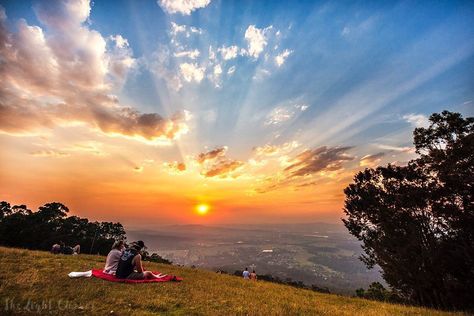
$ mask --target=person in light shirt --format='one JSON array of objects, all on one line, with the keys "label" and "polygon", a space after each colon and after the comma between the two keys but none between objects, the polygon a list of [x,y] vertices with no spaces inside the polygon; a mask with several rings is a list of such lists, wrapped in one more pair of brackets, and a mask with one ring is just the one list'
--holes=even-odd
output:
[{"label": "person in light shirt", "polygon": [[249,273],[248,268],[244,268],[246,269],[242,272],[244,273],[242,274],[244,279],[249,280],[250,278],[250,271]]},{"label": "person in light shirt", "polygon": [[117,241],[113,244],[112,249],[107,256],[106,261],[106,263],[104,269],[104,273],[111,274],[115,275],[118,265],[118,263],[123,253],[124,247],[124,241],[122,240],[118,240],[120,241]]}]

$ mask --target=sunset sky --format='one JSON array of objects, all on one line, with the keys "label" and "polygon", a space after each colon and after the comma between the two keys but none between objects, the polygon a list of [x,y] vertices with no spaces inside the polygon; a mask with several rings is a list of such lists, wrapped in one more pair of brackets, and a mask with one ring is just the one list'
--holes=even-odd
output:
[{"label": "sunset sky", "polygon": [[[148,227],[176,223],[268,223],[336,221],[342,216],[343,190],[358,170],[388,163],[403,164],[415,157],[411,134],[415,127],[426,126],[429,114],[446,109],[472,117],[474,109],[474,3],[470,1],[372,1],[354,3],[303,1],[152,0],[148,1],[10,1],[0,0],[0,199],[14,203],[25,203],[32,209],[50,201],[59,201],[69,206],[72,214],[96,220],[120,221],[127,227]],[[209,205],[207,212],[197,212],[199,204]]]}]

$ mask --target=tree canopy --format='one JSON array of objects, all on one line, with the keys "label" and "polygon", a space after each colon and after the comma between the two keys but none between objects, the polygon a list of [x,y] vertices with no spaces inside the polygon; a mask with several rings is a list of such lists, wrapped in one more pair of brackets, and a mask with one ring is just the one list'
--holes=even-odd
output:
[{"label": "tree canopy", "polygon": [[414,145],[419,157],[411,161],[405,166],[388,165],[374,169],[366,169],[356,174],[353,182],[344,191],[346,197],[344,209],[346,217],[343,221],[349,232],[362,241],[365,253],[361,258],[369,267],[380,266],[385,280],[399,295],[412,302],[424,305],[445,308],[474,308],[472,297],[474,290],[474,123],[474,117],[464,118],[458,113],[445,112],[430,115],[430,126],[426,128],[416,128],[414,132]]},{"label": "tree canopy", "polygon": [[90,222],[88,219],[75,216],[68,216],[69,209],[63,204],[56,202],[48,203],[42,206],[35,212],[28,209],[26,205],[17,205],[11,206],[6,200],[0,203],[0,244],[6,246],[45,250],[50,250],[52,245],[61,241],[70,246],[80,244],[83,252],[90,253],[94,253],[107,254],[115,240],[120,239],[125,239],[125,231],[123,227],[120,223],[105,222]]}]

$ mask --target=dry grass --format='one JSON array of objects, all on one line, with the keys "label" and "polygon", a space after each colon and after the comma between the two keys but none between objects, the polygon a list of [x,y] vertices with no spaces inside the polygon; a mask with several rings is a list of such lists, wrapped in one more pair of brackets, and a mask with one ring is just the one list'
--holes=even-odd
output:
[{"label": "dry grass", "polygon": [[377,302],[334,295],[330,295],[264,282],[249,282],[233,276],[221,275],[208,271],[149,263],[145,263],[148,269],[179,275],[185,279],[182,283],[125,284],[108,282],[94,278],[84,279],[69,279],[67,274],[72,271],[83,271],[103,266],[104,257],[84,255],[75,256],[53,255],[45,252],[14,249],[0,247],[0,315],[35,314],[90,315],[151,315],[155,314],[176,315],[352,315],[462,315],[462,313],[446,313],[433,310]]}]

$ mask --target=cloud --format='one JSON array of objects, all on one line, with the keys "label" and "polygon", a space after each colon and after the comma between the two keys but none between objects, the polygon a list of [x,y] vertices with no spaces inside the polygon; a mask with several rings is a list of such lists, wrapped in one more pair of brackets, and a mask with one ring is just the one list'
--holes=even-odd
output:
[{"label": "cloud", "polygon": [[258,81],[262,80],[270,75],[270,71],[266,69],[260,68],[258,68],[255,74],[252,78],[253,80],[257,80]]},{"label": "cloud", "polygon": [[65,146],[60,149],[55,148],[49,143],[44,144],[40,143],[34,143],[33,145],[42,147],[42,149],[33,151],[30,154],[37,157],[53,157],[58,158],[71,156],[73,154],[82,153],[95,155],[96,156],[104,156],[109,155],[102,150],[102,143],[94,141],[84,141]]},{"label": "cloud", "polygon": [[281,145],[273,145],[267,144],[263,146],[253,148],[254,151],[257,156],[278,156],[282,154],[286,154],[290,152],[296,148],[300,146],[300,144],[296,141],[291,141],[293,142],[288,142]]},{"label": "cloud", "polygon": [[205,177],[213,177],[226,178],[231,177],[235,178],[240,175],[233,173],[238,169],[246,164],[241,161],[231,159],[225,156],[228,148],[229,147],[223,146],[214,149],[200,154],[194,160],[200,165],[201,169],[201,175]]},{"label": "cloud", "polygon": [[136,59],[132,57],[133,53],[129,46],[128,40],[124,38],[121,35],[109,36],[109,41],[106,43],[112,42],[112,47],[108,49],[109,55],[109,71],[117,78],[116,82],[122,84],[125,80],[127,74],[129,70],[134,68],[137,64]]},{"label": "cloud", "polygon": [[55,29],[64,30],[70,28],[74,28],[86,21],[90,14],[91,9],[89,0],[80,0],[76,1],[70,0],[68,1],[47,1],[48,3],[41,2],[37,3],[34,7],[35,12],[38,19],[41,23]]},{"label": "cloud", "polygon": [[244,165],[244,163],[240,161],[232,160],[222,160],[217,162],[210,168],[211,169],[205,170],[202,174],[206,177],[213,177],[217,176],[222,177],[229,177],[231,172],[235,171],[235,170]]},{"label": "cloud", "polygon": [[412,113],[403,116],[403,119],[415,127],[428,127],[430,124],[428,117],[422,114],[416,114]]},{"label": "cloud", "polygon": [[411,153],[415,153],[415,149],[414,147],[402,146],[394,146],[390,145],[378,144],[377,147],[383,150],[386,150],[398,152]]},{"label": "cloud", "polygon": [[180,72],[184,80],[188,82],[194,81],[198,83],[201,82],[201,81],[204,77],[205,68],[204,67],[200,67],[195,63],[184,63],[179,65]]},{"label": "cloud", "polygon": [[93,115],[99,128],[107,134],[134,137],[149,141],[170,140],[177,139],[182,134],[186,133],[188,129],[186,122],[189,118],[189,114],[185,111],[179,112],[174,115],[169,119],[165,119],[158,114],[154,113],[142,113],[130,108],[122,108],[110,111],[111,110],[95,108]]},{"label": "cloud", "polygon": [[344,27],[341,32],[341,36],[347,38],[352,37],[356,38],[368,32],[374,28],[376,24],[380,17],[378,14],[376,14],[369,17],[364,20],[344,26]]},{"label": "cloud", "polygon": [[40,22],[47,26],[48,35],[38,26],[30,26],[23,20],[18,21],[17,32],[11,34],[6,26],[6,15],[2,14],[0,25],[0,37],[2,41],[0,48],[0,57],[2,64],[0,71],[0,132],[17,135],[34,134],[46,128],[51,129],[58,125],[65,126],[73,124],[87,125],[108,135],[125,137],[148,141],[161,140],[169,141],[177,138],[188,130],[185,112],[177,113],[170,118],[164,118],[155,113],[142,113],[128,106],[123,106],[111,92],[114,87],[123,83],[129,70],[134,66],[135,62],[127,40],[120,35],[114,35],[106,39],[98,32],[89,28],[85,23],[90,13],[90,1],[45,1],[37,3],[34,8]]},{"label": "cloud", "polygon": [[304,103],[300,103],[294,100],[290,100],[283,103],[283,105],[278,105],[268,114],[264,123],[265,126],[272,125],[278,125],[284,122],[288,121],[292,119],[299,113],[303,112],[309,108],[309,105]]},{"label": "cloud", "polygon": [[164,80],[168,89],[174,91],[178,91],[182,88],[183,84],[179,73],[175,73],[174,64],[170,58],[170,52],[168,47],[164,46],[160,46],[152,55],[151,60],[146,62],[148,69],[155,75],[160,78]]},{"label": "cloud", "polygon": [[254,25],[249,25],[245,32],[244,38],[247,40],[248,45],[247,54],[253,58],[257,59],[268,43],[267,39],[269,30],[272,29],[272,26],[269,26],[263,29],[259,29]]},{"label": "cloud", "polygon": [[213,73],[215,74],[213,75],[220,76],[222,73],[222,66],[221,68],[220,64],[217,64],[214,68]]},{"label": "cloud", "polygon": [[129,47],[129,44],[127,39],[122,37],[120,34],[118,35],[113,35],[109,37],[115,44],[117,48],[122,48]]},{"label": "cloud", "polygon": [[183,33],[185,37],[188,38],[193,34],[202,34],[202,29],[193,26],[181,25],[178,24],[172,21],[171,24],[170,34],[172,38],[172,42],[175,43],[179,34]]},{"label": "cloud", "polygon": [[173,36],[178,34],[179,33],[186,32],[186,25],[180,25],[172,21],[171,24],[171,31],[170,31]]},{"label": "cloud", "polygon": [[333,171],[342,169],[343,163],[354,159],[352,156],[347,155],[347,151],[353,147],[331,147],[323,146],[310,150],[305,150],[290,161],[290,165],[283,170],[289,173],[289,177],[296,177],[310,175],[322,171]]},{"label": "cloud", "polygon": [[190,15],[194,11],[198,9],[203,8],[210,4],[211,0],[158,0],[158,4],[160,5],[163,10],[170,14],[179,13],[183,15]]},{"label": "cloud", "polygon": [[133,169],[133,171],[139,173],[143,172],[144,168],[143,166],[135,166]]},{"label": "cloud", "polygon": [[163,164],[167,171],[171,174],[179,174],[185,171],[186,171],[187,168],[185,163],[181,162],[174,161],[174,162],[165,163]]},{"label": "cloud", "polygon": [[264,124],[267,125],[276,125],[289,120],[294,116],[294,112],[287,108],[282,107],[278,107],[274,109],[273,109],[271,113],[268,115],[267,119]]},{"label": "cloud", "polygon": [[216,64],[213,69],[213,73],[209,75],[209,79],[213,82],[216,88],[219,88],[221,85],[221,76],[223,71],[221,66],[220,64]]},{"label": "cloud", "polygon": [[175,52],[174,55],[174,56],[179,58],[182,57],[186,57],[192,59],[196,59],[200,54],[199,50],[195,49],[194,50],[186,51]]},{"label": "cloud", "polygon": [[228,69],[227,74],[230,75],[231,75],[235,72],[236,68],[235,66],[232,66]]},{"label": "cloud", "polygon": [[305,104],[295,104],[294,106],[295,108],[301,110],[299,111],[304,111],[309,108],[309,105]]},{"label": "cloud", "polygon": [[236,58],[238,55],[239,48],[237,46],[233,45],[233,46],[226,47],[224,46],[218,49],[218,50],[221,54],[222,58],[225,60],[230,60]]},{"label": "cloud", "polygon": [[[223,80],[222,75],[227,62],[240,56],[253,59],[255,62],[264,51],[268,43],[268,39],[273,26],[260,29],[253,25],[249,25],[244,34],[244,38],[247,43],[247,48],[243,48],[236,45],[225,46],[209,45],[207,51],[207,60],[196,63],[183,63],[177,62],[169,57],[182,58],[187,58],[195,60],[202,56],[202,52],[197,49],[190,48],[195,42],[187,39],[193,33],[202,33],[201,29],[171,22],[170,30],[169,32],[171,45],[166,46],[162,45],[153,55],[152,61],[147,63],[154,74],[165,80],[168,88],[175,91],[179,91],[185,82],[194,82],[199,83],[205,78],[212,82],[216,88],[221,88]],[[258,67],[253,77],[254,80],[260,80],[270,75],[269,69],[275,60],[278,66],[284,65],[287,58],[293,51],[286,49],[277,56],[273,56],[267,52],[263,61],[264,65],[262,67]],[[232,66],[226,70],[229,76],[233,74],[236,66]]]},{"label": "cloud", "polygon": [[[199,28],[193,26],[183,25],[171,21],[169,33],[171,45],[160,45],[156,51],[152,55],[151,59],[145,59],[147,67],[158,77],[164,80],[169,90],[179,92],[185,83],[199,83],[207,76],[216,86],[220,85],[217,74],[208,73],[208,67],[212,66],[212,63],[199,64],[195,62],[182,62],[184,58],[196,60],[202,55],[200,50],[195,48],[189,48],[189,37],[194,34],[202,34],[203,31]],[[211,45],[209,48],[209,59],[216,59],[215,52]]]},{"label": "cloud", "polygon": [[365,167],[374,167],[378,165],[383,157],[385,156],[385,153],[383,152],[379,152],[379,153],[368,155],[363,156],[360,160],[359,165]]},{"label": "cloud", "polygon": [[21,136],[28,136],[35,135],[45,128],[52,128],[55,124],[52,118],[42,113],[42,107],[33,100],[20,96],[7,90],[0,79],[0,133]]},{"label": "cloud", "polygon": [[209,160],[213,160],[219,157],[224,157],[228,148],[227,146],[223,146],[204,153],[200,153],[197,158],[196,161],[201,164]]},{"label": "cloud", "polygon": [[350,28],[347,26],[345,26],[341,32],[341,35],[344,36],[348,35],[350,32]]},{"label": "cloud", "polygon": [[202,29],[192,26],[191,27],[190,25],[189,30],[191,33],[202,34]]},{"label": "cloud", "polygon": [[[307,149],[301,152],[292,158],[287,155],[282,155],[278,157],[281,170],[268,174],[259,181],[260,185],[256,189],[257,192],[264,193],[281,188],[293,187],[294,188],[311,186],[321,184],[324,179],[332,179],[337,177],[344,172],[344,163],[351,161],[355,158],[346,153],[353,147],[333,147],[323,146],[313,149]],[[270,154],[273,154],[273,148],[268,147]]]},{"label": "cloud", "polygon": [[208,56],[209,60],[213,61],[216,60],[216,53],[212,46],[213,45],[210,45],[208,51]]},{"label": "cloud", "polygon": [[64,150],[69,152],[88,153],[98,156],[104,156],[109,154],[102,149],[103,145],[102,143],[94,141],[85,141],[83,142],[76,143],[70,146],[67,146]]},{"label": "cloud", "polygon": [[293,51],[291,51],[287,49],[284,50],[284,51],[275,57],[275,62],[278,67],[280,67],[284,64],[286,60]]},{"label": "cloud", "polygon": [[55,149],[51,149],[47,150],[40,150],[32,152],[31,151],[31,155],[38,157],[50,157],[59,158],[66,157],[70,156],[70,154],[66,152],[54,150]]}]

